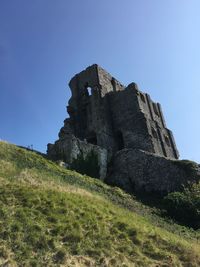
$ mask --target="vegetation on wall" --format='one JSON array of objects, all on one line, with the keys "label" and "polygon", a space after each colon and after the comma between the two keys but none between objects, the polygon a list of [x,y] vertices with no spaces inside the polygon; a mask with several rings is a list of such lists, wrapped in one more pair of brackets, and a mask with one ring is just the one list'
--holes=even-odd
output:
[{"label": "vegetation on wall", "polygon": [[188,176],[189,177],[194,178],[196,174],[196,171],[198,167],[198,164],[195,162],[188,160],[177,160],[173,162],[175,163],[174,164],[181,168],[181,169],[185,171]]},{"label": "vegetation on wall", "polygon": [[181,192],[174,192],[167,195],[164,199],[164,206],[170,216],[179,222],[188,226],[195,228],[200,228],[200,183],[194,183],[189,186],[184,188],[185,189]]},{"label": "vegetation on wall", "polygon": [[70,166],[71,169],[76,171],[82,174],[85,174],[92,177],[99,178],[99,173],[100,169],[98,163],[98,157],[96,153],[92,150],[84,157],[83,153],[81,153],[76,157],[78,158],[74,159]]}]

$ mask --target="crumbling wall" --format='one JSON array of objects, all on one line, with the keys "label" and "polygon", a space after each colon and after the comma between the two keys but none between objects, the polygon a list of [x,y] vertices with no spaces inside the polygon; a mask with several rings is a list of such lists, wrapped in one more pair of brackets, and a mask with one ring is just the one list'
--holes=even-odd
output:
[{"label": "crumbling wall", "polygon": [[98,74],[99,82],[101,89],[101,96],[104,97],[107,93],[112,92],[114,92],[124,90],[125,87],[118,81],[107,72],[99,66],[97,66],[97,70]]},{"label": "crumbling wall", "polygon": [[136,149],[124,149],[116,153],[113,160],[112,171],[105,181],[113,185],[118,186],[129,192],[139,191],[146,192],[156,192],[161,194],[165,194],[174,191],[183,189],[183,186],[187,185],[192,182],[200,181],[200,168],[198,164],[194,163],[189,164],[193,166],[191,171],[188,167],[188,164],[183,161],[178,160],[174,160],[156,155],[155,154]]},{"label": "crumbling wall", "polygon": [[[97,156],[98,162],[99,174],[99,178],[103,180],[106,176],[107,172],[107,167],[108,157],[107,150],[97,146],[87,143],[87,141],[82,141],[74,136],[70,134],[67,138],[63,138],[56,141],[54,145],[50,144],[48,144],[48,155],[51,159],[56,160],[61,160],[65,162],[70,169],[72,163],[80,156],[84,159],[86,159],[88,155],[92,152],[93,153]],[[88,174],[87,172],[84,174]]]},{"label": "crumbling wall", "polygon": [[[141,111],[137,102],[137,84],[132,83],[124,90],[116,93],[110,94],[110,106],[112,115],[113,125],[113,130],[115,134],[121,133],[123,139],[124,147],[127,148],[138,148],[149,151],[154,152],[153,147],[150,136],[148,132],[145,116]],[[118,144],[115,145],[118,147]]]},{"label": "crumbling wall", "polygon": [[[69,85],[72,95],[68,103],[67,110],[69,114],[69,118],[64,121],[64,125],[59,132],[59,139],[53,144],[49,144],[47,153],[50,158],[64,160],[69,166],[73,165],[72,162],[78,158],[86,158],[89,153],[93,152],[97,155],[99,167],[99,175],[103,180],[106,176],[108,160],[114,158],[114,173],[121,179],[128,179],[117,174],[117,170],[121,174],[123,169],[127,169],[135,163],[133,170],[146,170],[145,166],[140,166],[139,161],[128,158],[126,163],[121,155],[126,158],[125,150],[138,151],[138,156],[141,155],[141,150],[152,153],[152,155],[158,155],[163,157],[163,162],[165,158],[178,159],[178,154],[172,132],[167,128],[161,108],[160,104],[153,102],[148,94],[141,92],[136,84],[132,83],[125,87],[107,72],[99,66],[95,64],[77,74],[70,80]],[[173,188],[175,185],[170,177],[164,176],[169,179],[169,183]],[[153,182],[158,182],[149,176],[151,184],[153,189]],[[148,181],[142,178],[148,190]],[[158,162],[162,161],[155,157],[154,165]],[[150,158],[148,152],[144,157]],[[131,152],[134,159],[137,155]],[[140,185],[136,178],[136,184]],[[168,166],[173,169],[172,164]],[[157,174],[161,175],[158,170]],[[167,191],[167,186],[164,186]]]},{"label": "crumbling wall", "polygon": [[[92,65],[72,78],[69,84],[72,91],[72,97],[69,102],[68,110],[73,127],[75,136],[82,140],[86,139],[90,143],[96,144],[108,150],[112,154],[123,147],[130,148],[137,148],[170,158],[178,158],[178,154],[172,133],[167,129],[160,104],[152,101],[149,95],[141,92],[136,84],[132,83],[125,88],[125,87],[107,72],[97,65]],[[91,93],[90,95],[87,88],[91,88]]]}]

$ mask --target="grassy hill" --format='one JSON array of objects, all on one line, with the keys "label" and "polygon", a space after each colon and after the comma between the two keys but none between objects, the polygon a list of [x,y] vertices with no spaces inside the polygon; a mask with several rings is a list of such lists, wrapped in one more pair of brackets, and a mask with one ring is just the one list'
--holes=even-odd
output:
[{"label": "grassy hill", "polygon": [[118,188],[110,187],[96,179],[81,175],[75,172],[67,170],[48,160],[44,156],[4,142],[0,142],[0,266],[105,266],[142,266],[147,267],[172,266],[185,267],[200,266],[200,246],[198,242],[200,235],[199,233],[168,221],[159,216],[158,211],[143,205],[135,199]]}]

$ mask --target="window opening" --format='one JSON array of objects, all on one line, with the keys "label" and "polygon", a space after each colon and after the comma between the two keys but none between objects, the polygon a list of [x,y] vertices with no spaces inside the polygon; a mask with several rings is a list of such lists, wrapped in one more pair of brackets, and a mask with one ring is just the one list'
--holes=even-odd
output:
[{"label": "window opening", "polygon": [[87,87],[88,95],[91,96],[92,94],[92,88],[91,87]]},{"label": "window opening", "polygon": [[87,93],[88,96],[91,96],[92,94],[92,89],[89,85],[88,87],[88,83],[85,84],[85,89]]},{"label": "window opening", "polygon": [[124,147],[124,141],[122,133],[119,131],[118,131],[116,135],[116,139],[118,148],[118,150],[122,150]]},{"label": "window opening", "polygon": [[97,145],[97,137],[95,132],[91,132],[86,139],[88,143],[90,143],[94,145]]}]

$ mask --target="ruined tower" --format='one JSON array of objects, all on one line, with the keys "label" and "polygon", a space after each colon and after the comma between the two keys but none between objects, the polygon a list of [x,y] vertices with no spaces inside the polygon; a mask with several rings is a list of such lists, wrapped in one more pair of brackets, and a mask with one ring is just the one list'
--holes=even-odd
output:
[{"label": "ruined tower", "polygon": [[59,135],[59,140],[53,144],[49,144],[47,152],[50,158],[63,160],[70,165],[75,158],[81,153],[85,155],[93,150],[98,156],[100,171],[100,178],[106,177],[107,162],[111,158],[119,151],[123,149],[137,149],[148,152],[163,157],[177,160],[179,156],[173,136],[172,132],[167,128],[160,104],[152,101],[149,95],[140,91],[134,82],[125,87],[118,81],[98,65],[94,64],[73,77],[69,83],[72,94],[67,107],[67,111],[70,116],[64,122],[64,127],[61,128]]}]

